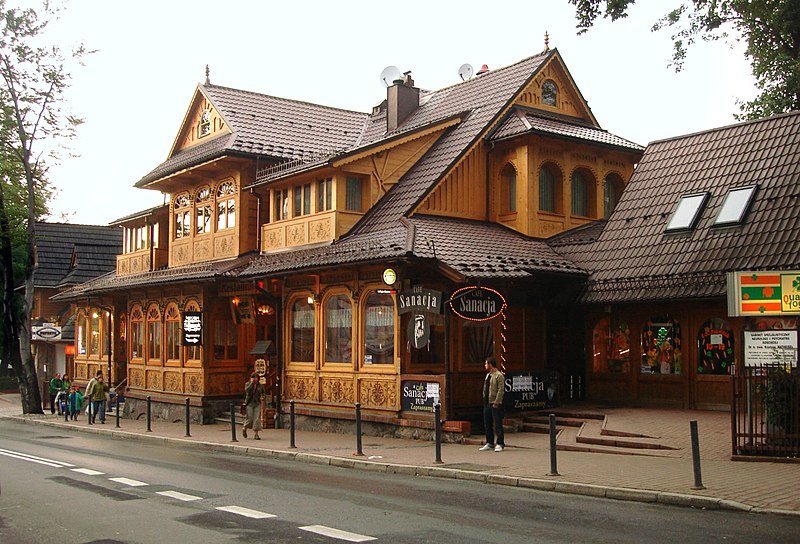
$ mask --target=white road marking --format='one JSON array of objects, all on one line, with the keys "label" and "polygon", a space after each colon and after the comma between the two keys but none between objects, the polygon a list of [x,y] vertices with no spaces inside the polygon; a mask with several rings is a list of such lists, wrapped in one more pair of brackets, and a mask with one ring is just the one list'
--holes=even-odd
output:
[{"label": "white road marking", "polygon": [[334,538],[354,542],[365,542],[377,539],[374,537],[366,536],[319,525],[313,525],[311,526],[299,527],[299,529]]},{"label": "white road marking", "polygon": [[4,455],[10,457],[28,461],[58,468],[69,467],[76,466],[71,464],[46,458],[44,458],[20,452],[16,452],[11,450],[0,449],[0,455]]},{"label": "white road marking", "polygon": [[276,515],[258,511],[242,507],[236,506],[224,506],[222,507],[218,507],[215,509],[236,514],[256,519],[272,518],[276,517]]},{"label": "white road marking", "polygon": [[150,484],[143,482],[139,481],[121,477],[117,478],[109,478],[109,480],[125,485],[132,487],[142,486],[146,486]]},{"label": "white road marking", "polygon": [[105,474],[105,473],[98,471],[86,468],[78,468],[76,469],[71,469],[72,471],[92,476],[101,475]]},{"label": "white road marking", "polygon": [[157,494],[168,497],[187,502],[191,501],[200,500],[203,498],[201,497],[195,496],[182,493],[175,491],[161,491],[155,493]]}]

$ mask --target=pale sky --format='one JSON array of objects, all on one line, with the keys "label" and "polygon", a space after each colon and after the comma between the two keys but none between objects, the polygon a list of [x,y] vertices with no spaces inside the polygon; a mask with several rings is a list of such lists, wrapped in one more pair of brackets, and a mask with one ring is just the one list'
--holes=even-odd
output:
[{"label": "pale sky", "polygon": [[651,24],[678,2],[638,1],[627,20],[612,23],[600,20],[588,34],[576,36],[574,7],[565,0],[486,1],[294,1],[72,0],[59,21],[47,30],[51,39],[66,48],[80,41],[97,52],[73,70],[73,84],[67,96],[70,112],[86,119],[71,147],[74,155],[51,169],[50,180],[60,191],[51,206],[51,220],[100,225],[164,202],[159,192],[132,188],[135,183],[166,158],[196,87],[205,77],[205,65],[210,67],[211,83],[367,113],[386,96],[378,75],[389,64],[411,73],[418,88],[436,89],[459,82],[458,68],[465,63],[497,69],[543,51],[545,30],[550,34],[550,48],[557,48],[600,125],[609,132],[644,145],[651,141],[732,124],[738,109],[735,98],[750,99],[756,92],[741,45],[734,49],[721,42],[695,44],[680,74],[667,67],[672,51],[669,31],[650,32]]}]

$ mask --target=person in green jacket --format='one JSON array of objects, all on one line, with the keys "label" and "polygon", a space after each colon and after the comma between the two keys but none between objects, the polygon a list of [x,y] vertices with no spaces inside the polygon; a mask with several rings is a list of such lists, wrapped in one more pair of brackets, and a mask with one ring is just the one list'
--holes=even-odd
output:
[{"label": "person in green jacket", "polygon": [[109,386],[104,382],[102,370],[98,370],[95,377],[87,385],[85,397],[89,399],[92,404],[91,423],[95,423],[99,412],[101,424],[105,424],[105,419],[106,395],[109,391]]},{"label": "person in green jacket", "polygon": [[[54,378],[51,379],[49,383],[49,394],[50,406],[51,414],[55,414],[57,408],[55,399],[57,394],[61,390],[62,386],[61,374],[57,373]],[[61,414],[59,408],[59,416]]]},{"label": "person in green jacket", "polygon": [[80,390],[77,386],[73,386],[69,394],[68,401],[68,407],[70,418],[73,420],[77,420],[78,415],[81,409],[83,404],[84,398]]},{"label": "person in green jacket", "polygon": [[485,367],[487,374],[485,378],[483,395],[484,405],[483,412],[486,437],[486,444],[480,448],[480,451],[490,451],[501,452],[505,449],[503,423],[503,398],[505,390],[505,376],[498,370],[495,358],[490,356],[485,359]]}]

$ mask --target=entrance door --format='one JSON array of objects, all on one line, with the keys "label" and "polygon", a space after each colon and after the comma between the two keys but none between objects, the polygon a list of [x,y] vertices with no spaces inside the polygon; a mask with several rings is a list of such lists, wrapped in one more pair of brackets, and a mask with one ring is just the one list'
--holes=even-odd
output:
[{"label": "entrance door", "polygon": [[727,321],[721,318],[715,317],[707,320],[700,325],[696,337],[696,358],[694,364],[688,365],[688,407],[694,409],[723,409],[730,406],[730,381],[731,369],[735,363],[735,334]]}]

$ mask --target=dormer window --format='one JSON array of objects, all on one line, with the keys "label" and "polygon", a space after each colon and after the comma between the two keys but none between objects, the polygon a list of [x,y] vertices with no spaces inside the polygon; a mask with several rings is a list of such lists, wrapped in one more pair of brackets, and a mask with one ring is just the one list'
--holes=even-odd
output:
[{"label": "dormer window", "polygon": [[728,226],[741,224],[752,202],[756,189],[756,185],[747,186],[730,189],[727,194],[720,210],[714,222],[714,226]]},{"label": "dormer window", "polygon": [[675,209],[665,230],[668,232],[674,231],[687,230],[694,228],[700,216],[700,213],[708,197],[708,192],[703,192],[682,196],[680,201]]},{"label": "dormer window", "polygon": [[203,111],[199,125],[199,131],[198,133],[199,137],[203,137],[211,133],[211,111],[207,109]]},{"label": "dormer window", "polygon": [[554,81],[550,80],[546,80],[542,86],[542,104],[552,106],[557,106],[557,101],[558,89]]}]

